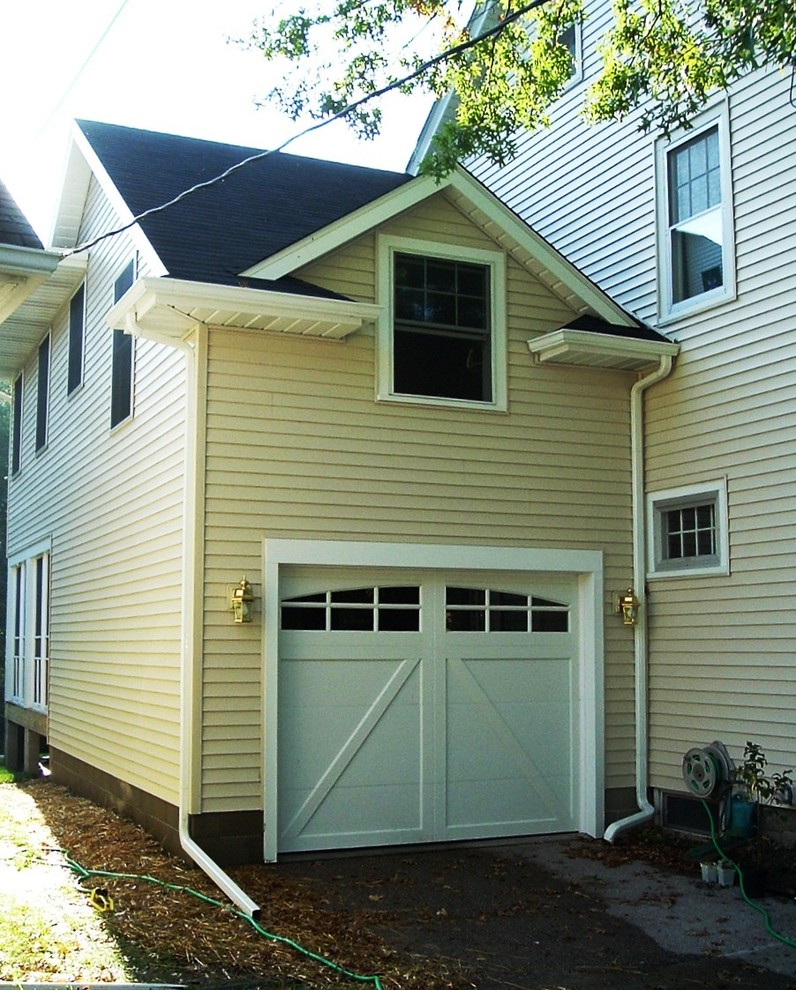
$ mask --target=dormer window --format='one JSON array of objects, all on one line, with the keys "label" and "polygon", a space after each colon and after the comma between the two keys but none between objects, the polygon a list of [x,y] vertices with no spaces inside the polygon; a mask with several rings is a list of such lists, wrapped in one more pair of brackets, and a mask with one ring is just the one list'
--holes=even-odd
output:
[{"label": "dormer window", "polygon": [[381,253],[383,292],[388,299],[380,340],[380,397],[444,404],[463,403],[502,408],[505,401],[504,342],[503,311],[500,302],[504,282],[502,254],[431,245],[419,245],[397,237],[383,243]]}]

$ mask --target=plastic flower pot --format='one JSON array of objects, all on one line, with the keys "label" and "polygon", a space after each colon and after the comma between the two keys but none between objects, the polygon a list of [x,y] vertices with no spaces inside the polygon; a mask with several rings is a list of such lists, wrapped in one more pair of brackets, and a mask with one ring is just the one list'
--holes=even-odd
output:
[{"label": "plastic flower pot", "polygon": [[734,884],[736,872],[733,866],[728,863],[720,862],[717,867],[718,879],[719,884],[724,887],[729,887]]},{"label": "plastic flower pot", "polygon": [[716,883],[718,880],[718,868],[716,862],[702,862],[700,865],[702,882],[711,883]]}]

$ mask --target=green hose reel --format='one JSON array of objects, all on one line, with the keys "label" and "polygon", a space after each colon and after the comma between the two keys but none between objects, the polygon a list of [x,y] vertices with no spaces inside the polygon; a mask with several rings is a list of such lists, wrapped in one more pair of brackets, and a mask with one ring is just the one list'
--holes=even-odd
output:
[{"label": "green hose reel", "polygon": [[721,742],[715,741],[706,747],[690,749],[682,759],[682,772],[684,781],[689,792],[700,798],[709,798],[732,784],[735,766],[725,746]]}]

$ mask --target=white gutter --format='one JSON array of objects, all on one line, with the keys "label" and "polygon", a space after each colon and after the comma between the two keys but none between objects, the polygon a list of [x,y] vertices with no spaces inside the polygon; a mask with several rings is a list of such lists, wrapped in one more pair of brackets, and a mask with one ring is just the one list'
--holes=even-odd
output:
[{"label": "white gutter", "polygon": [[633,540],[633,587],[639,602],[638,616],[634,630],[635,678],[636,776],[636,800],[640,811],[608,825],[603,838],[612,843],[620,832],[649,820],[654,815],[654,808],[647,798],[648,776],[648,678],[646,600],[646,533],[644,467],[644,432],[643,399],[646,390],[669,375],[673,365],[673,355],[660,356],[658,369],[634,383],[630,395],[631,417],[631,473]]},{"label": "white gutter", "polygon": [[[206,327],[198,325],[193,341],[168,339],[167,343],[183,353],[185,357],[186,389],[186,423],[184,483],[182,605],[180,696],[180,719],[179,806],[178,833],[182,849],[213,881],[242,912],[255,919],[259,917],[260,908],[191,837],[189,827],[192,790],[197,764],[196,735],[195,730],[198,686],[195,678],[197,633],[196,590],[200,583],[200,540],[196,532],[200,526],[197,493],[203,481],[203,472],[199,449],[198,411],[202,385],[197,366],[207,349],[199,346],[200,335],[207,333]],[[127,331],[143,337],[152,337],[138,327],[132,312],[126,318]]]}]

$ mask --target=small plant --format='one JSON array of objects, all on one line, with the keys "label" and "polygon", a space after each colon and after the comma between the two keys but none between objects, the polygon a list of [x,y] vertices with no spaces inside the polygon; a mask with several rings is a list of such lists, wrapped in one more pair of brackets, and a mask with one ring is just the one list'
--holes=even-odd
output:
[{"label": "small plant", "polygon": [[793,795],[792,769],[768,773],[768,761],[761,745],[747,740],[745,747],[743,762],[736,768],[734,780],[737,793],[742,794],[748,801],[758,804],[791,804]]}]

